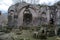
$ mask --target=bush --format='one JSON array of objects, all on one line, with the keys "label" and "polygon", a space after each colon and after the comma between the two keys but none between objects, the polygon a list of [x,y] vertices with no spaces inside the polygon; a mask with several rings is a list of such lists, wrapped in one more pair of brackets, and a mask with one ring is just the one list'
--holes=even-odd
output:
[{"label": "bush", "polygon": [[19,40],[25,40],[23,38]]},{"label": "bush", "polygon": [[8,33],[12,30],[7,27],[9,26],[4,26],[1,31],[2,32]]}]

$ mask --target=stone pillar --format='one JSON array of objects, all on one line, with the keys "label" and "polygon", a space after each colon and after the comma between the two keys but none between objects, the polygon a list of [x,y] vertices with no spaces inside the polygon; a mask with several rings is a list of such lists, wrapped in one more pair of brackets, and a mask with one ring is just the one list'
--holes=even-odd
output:
[{"label": "stone pillar", "polygon": [[18,20],[17,22],[18,16],[19,15],[14,15],[14,28],[18,28],[17,26],[18,22],[17,24]]}]

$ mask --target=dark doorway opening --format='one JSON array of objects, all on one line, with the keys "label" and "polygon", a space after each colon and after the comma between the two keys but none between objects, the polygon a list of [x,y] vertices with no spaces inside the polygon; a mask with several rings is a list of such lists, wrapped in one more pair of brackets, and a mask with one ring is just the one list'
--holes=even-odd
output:
[{"label": "dark doorway opening", "polygon": [[32,14],[27,13],[23,15],[23,22],[27,24],[31,23],[32,19]]},{"label": "dark doorway opening", "polygon": [[57,35],[60,36],[60,27],[57,32]]}]

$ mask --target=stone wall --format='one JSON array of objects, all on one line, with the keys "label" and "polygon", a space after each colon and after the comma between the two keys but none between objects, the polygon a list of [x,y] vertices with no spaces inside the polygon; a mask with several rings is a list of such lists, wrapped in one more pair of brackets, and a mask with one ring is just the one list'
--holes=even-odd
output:
[{"label": "stone wall", "polygon": [[[14,15],[17,15],[19,17],[17,18],[17,26],[20,26],[23,25],[24,23],[23,23],[23,13],[28,5],[28,9],[29,9],[29,11],[31,12],[32,15],[32,21],[31,24],[32,26],[38,26],[39,24],[41,25],[42,24],[44,23],[44,24],[48,24],[50,20],[51,17],[51,12],[53,11],[49,9],[52,8],[52,6],[46,6],[46,5],[45,6],[37,6],[38,5],[28,4],[28,3],[18,3],[18,4],[13,5],[11,7],[10,6],[8,12],[11,10],[13,10],[14,12],[12,13],[13,16],[12,16],[13,18],[12,19],[14,21]],[[55,14],[53,14],[54,18],[57,16]],[[7,14],[11,14],[11,12]],[[53,7],[54,8],[54,6]],[[54,10],[54,9],[53,10]],[[53,13],[54,13],[54,12]],[[55,16],[54,15],[55,15]],[[55,20],[55,19],[54,20]]]}]

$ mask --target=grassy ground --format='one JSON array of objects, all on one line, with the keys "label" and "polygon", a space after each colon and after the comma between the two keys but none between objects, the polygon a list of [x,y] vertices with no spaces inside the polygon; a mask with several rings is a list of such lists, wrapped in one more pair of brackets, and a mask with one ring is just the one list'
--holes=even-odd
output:
[{"label": "grassy ground", "polygon": [[[21,38],[25,39],[34,40],[41,40],[39,39],[34,39],[32,36],[32,32],[31,32],[28,30],[23,30],[21,35],[18,35],[19,36],[16,35],[14,36],[17,36],[17,39],[21,39]],[[56,36],[52,37],[47,37],[47,40],[55,40],[56,38]]]},{"label": "grassy ground", "polygon": [[48,39],[46,40],[56,40],[56,36],[52,37],[48,37]]},{"label": "grassy ground", "polygon": [[[1,36],[2,38],[5,37],[3,38],[7,37],[6,38],[10,36],[13,40],[24,40],[22,39],[31,40],[39,40],[41,39],[36,39],[32,37],[33,35],[33,31],[27,30],[22,30],[22,34],[20,35],[18,35],[14,32],[9,33]],[[56,35],[55,37],[48,37],[47,40],[55,40],[56,39]],[[19,32],[21,32],[20,30]]]}]

